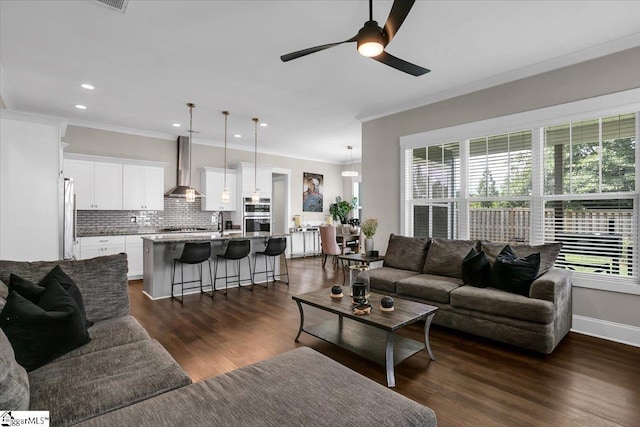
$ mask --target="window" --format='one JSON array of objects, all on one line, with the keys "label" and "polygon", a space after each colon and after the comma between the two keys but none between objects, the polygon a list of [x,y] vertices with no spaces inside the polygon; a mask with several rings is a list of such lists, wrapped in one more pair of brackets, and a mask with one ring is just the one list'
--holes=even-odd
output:
[{"label": "window", "polygon": [[638,112],[565,121],[551,116],[533,126],[510,130],[514,124],[505,119],[501,122],[507,132],[475,136],[472,124],[459,127],[458,142],[440,143],[435,140],[439,132],[427,133],[434,142],[421,145],[416,134],[409,144],[403,142],[404,190],[403,226],[405,235],[491,240],[496,242],[537,244],[558,241],[563,243],[563,248],[556,263],[556,267],[570,269],[585,278],[606,275],[608,281],[638,285],[638,232],[640,193],[638,188],[639,158],[637,151]]},{"label": "window", "polygon": [[427,236],[447,238],[458,238],[458,226],[457,215],[458,209],[456,201],[459,196],[460,188],[460,146],[458,142],[418,148],[411,151],[411,157],[407,159],[408,163],[405,168],[410,175],[406,182],[411,186],[405,191],[413,196],[408,200],[406,210],[411,213],[407,218],[413,223],[414,236]]},{"label": "window", "polygon": [[530,200],[532,185],[531,167],[532,151],[532,132],[527,130],[517,132],[471,139],[469,143],[469,159],[468,163],[469,179],[469,238],[501,242],[528,243],[530,239]]},{"label": "window", "polygon": [[362,186],[360,181],[354,181],[352,184],[352,195],[357,198],[357,207],[353,210],[352,217],[355,219],[363,220],[362,215],[362,207],[361,198],[362,190]]},{"label": "window", "polygon": [[544,224],[544,237],[546,241],[562,241],[563,247],[556,266],[581,272],[609,274],[624,277],[638,277],[633,265],[638,249],[636,219],[636,155],[636,114],[626,114],[560,125],[546,128],[544,132],[544,191],[545,195]]}]

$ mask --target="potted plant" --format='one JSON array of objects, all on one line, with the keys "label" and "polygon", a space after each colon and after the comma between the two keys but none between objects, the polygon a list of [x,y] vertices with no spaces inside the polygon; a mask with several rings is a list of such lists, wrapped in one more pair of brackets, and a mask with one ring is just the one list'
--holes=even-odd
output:
[{"label": "potted plant", "polygon": [[377,230],[378,224],[378,220],[374,218],[367,218],[361,225],[361,231],[365,236],[365,250],[367,254],[373,250],[373,242],[374,244],[373,237]]},{"label": "potted plant", "polygon": [[351,202],[344,200],[338,195],[335,200],[335,203],[331,203],[329,207],[329,211],[335,221],[339,220],[343,224],[347,224],[347,216],[353,209],[357,207],[357,198],[353,197]]}]

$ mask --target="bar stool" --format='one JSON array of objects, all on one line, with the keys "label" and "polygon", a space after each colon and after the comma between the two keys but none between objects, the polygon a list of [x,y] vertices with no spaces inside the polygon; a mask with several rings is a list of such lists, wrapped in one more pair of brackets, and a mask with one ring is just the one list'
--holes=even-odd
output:
[{"label": "bar stool", "polygon": [[[206,260],[209,264],[209,269],[212,288],[210,296],[213,298],[214,281],[211,272],[211,265],[210,261],[211,251],[211,246],[210,242],[186,242],[180,257],[173,260],[172,275],[171,297],[177,299],[177,296],[174,295],[174,287],[179,284],[181,285],[181,292],[179,302],[183,304],[184,284],[187,283],[191,283],[200,282],[200,293],[208,293],[203,290],[202,276],[202,265]],[[183,268],[184,264],[199,264],[199,280],[184,281],[184,275]],[[181,282],[175,282],[175,277],[176,263],[180,263],[181,271]],[[186,290],[195,289],[198,287],[191,287]]]},{"label": "bar stool", "polygon": [[[283,255],[286,249],[286,238],[282,237],[277,238],[269,238],[266,245],[265,250],[260,252],[256,251],[254,254],[254,262],[253,283],[256,284],[255,275],[265,273],[266,282],[265,287],[268,287],[268,274],[271,273],[274,284],[276,280],[275,275],[275,260],[281,255]],[[258,254],[264,256],[265,262],[265,271],[257,271],[257,258]],[[288,268],[285,255],[284,260],[286,273],[277,275],[280,280],[283,276],[287,276],[286,284],[289,285],[289,281]],[[268,262],[269,257],[271,260],[271,269],[269,269]]]},{"label": "bar stool", "polygon": [[[251,274],[251,264],[249,255],[251,248],[249,239],[243,239],[241,240],[230,240],[227,246],[225,253],[216,257],[214,265],[214,284],[213,289],[216,290],[218,263],[220,259],[224,259],[225,269],[225,276],[221,277],[225,279],[225,296],[227,293],[228,284],[230,278],[238,278],[230,282],[233,283],[238,283],[238,287],[241,288],[241,261],[243,258],[247,258],[249,265],[249,271],[252,288],[249,290],[253,290],[253,280]],[[227,260],[237,260],[237,275],[228,275],[227,266]]]}]

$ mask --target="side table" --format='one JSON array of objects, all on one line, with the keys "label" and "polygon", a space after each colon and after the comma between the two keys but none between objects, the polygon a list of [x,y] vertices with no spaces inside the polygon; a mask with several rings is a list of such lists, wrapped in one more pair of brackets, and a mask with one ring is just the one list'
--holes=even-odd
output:
[{"label": "side table", "polygon": [[348,254],[344,255],[340,255],[337,259],[343,261],[343,286],[345,285],[346,281],[346,277],[348,273],[349,267],[352,263],[357,264],[361,264],[365,265],[370,266],[370,264],[375,262],[384,261],[384,255],[378,256],[369,256],[365,254]]}]

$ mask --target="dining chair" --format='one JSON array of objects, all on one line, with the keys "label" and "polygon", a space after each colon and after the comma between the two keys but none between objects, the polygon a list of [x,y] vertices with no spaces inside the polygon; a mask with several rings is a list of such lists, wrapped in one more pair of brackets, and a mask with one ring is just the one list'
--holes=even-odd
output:
[{"label": "dining chair", "polygon": [[[338,244],[337,239],[336,227],[332,225],[323,225],[319,227],[320,231],[321,242],[323,259],[322,266],[325,267],[326,261],[328,256],[331,255],[333,256],[334,269],[337,265],[337,256],[342,255],[343,252],[341,246]],[[350,253],[352,249],[348,248],[345,248],[345,253]]]}]

